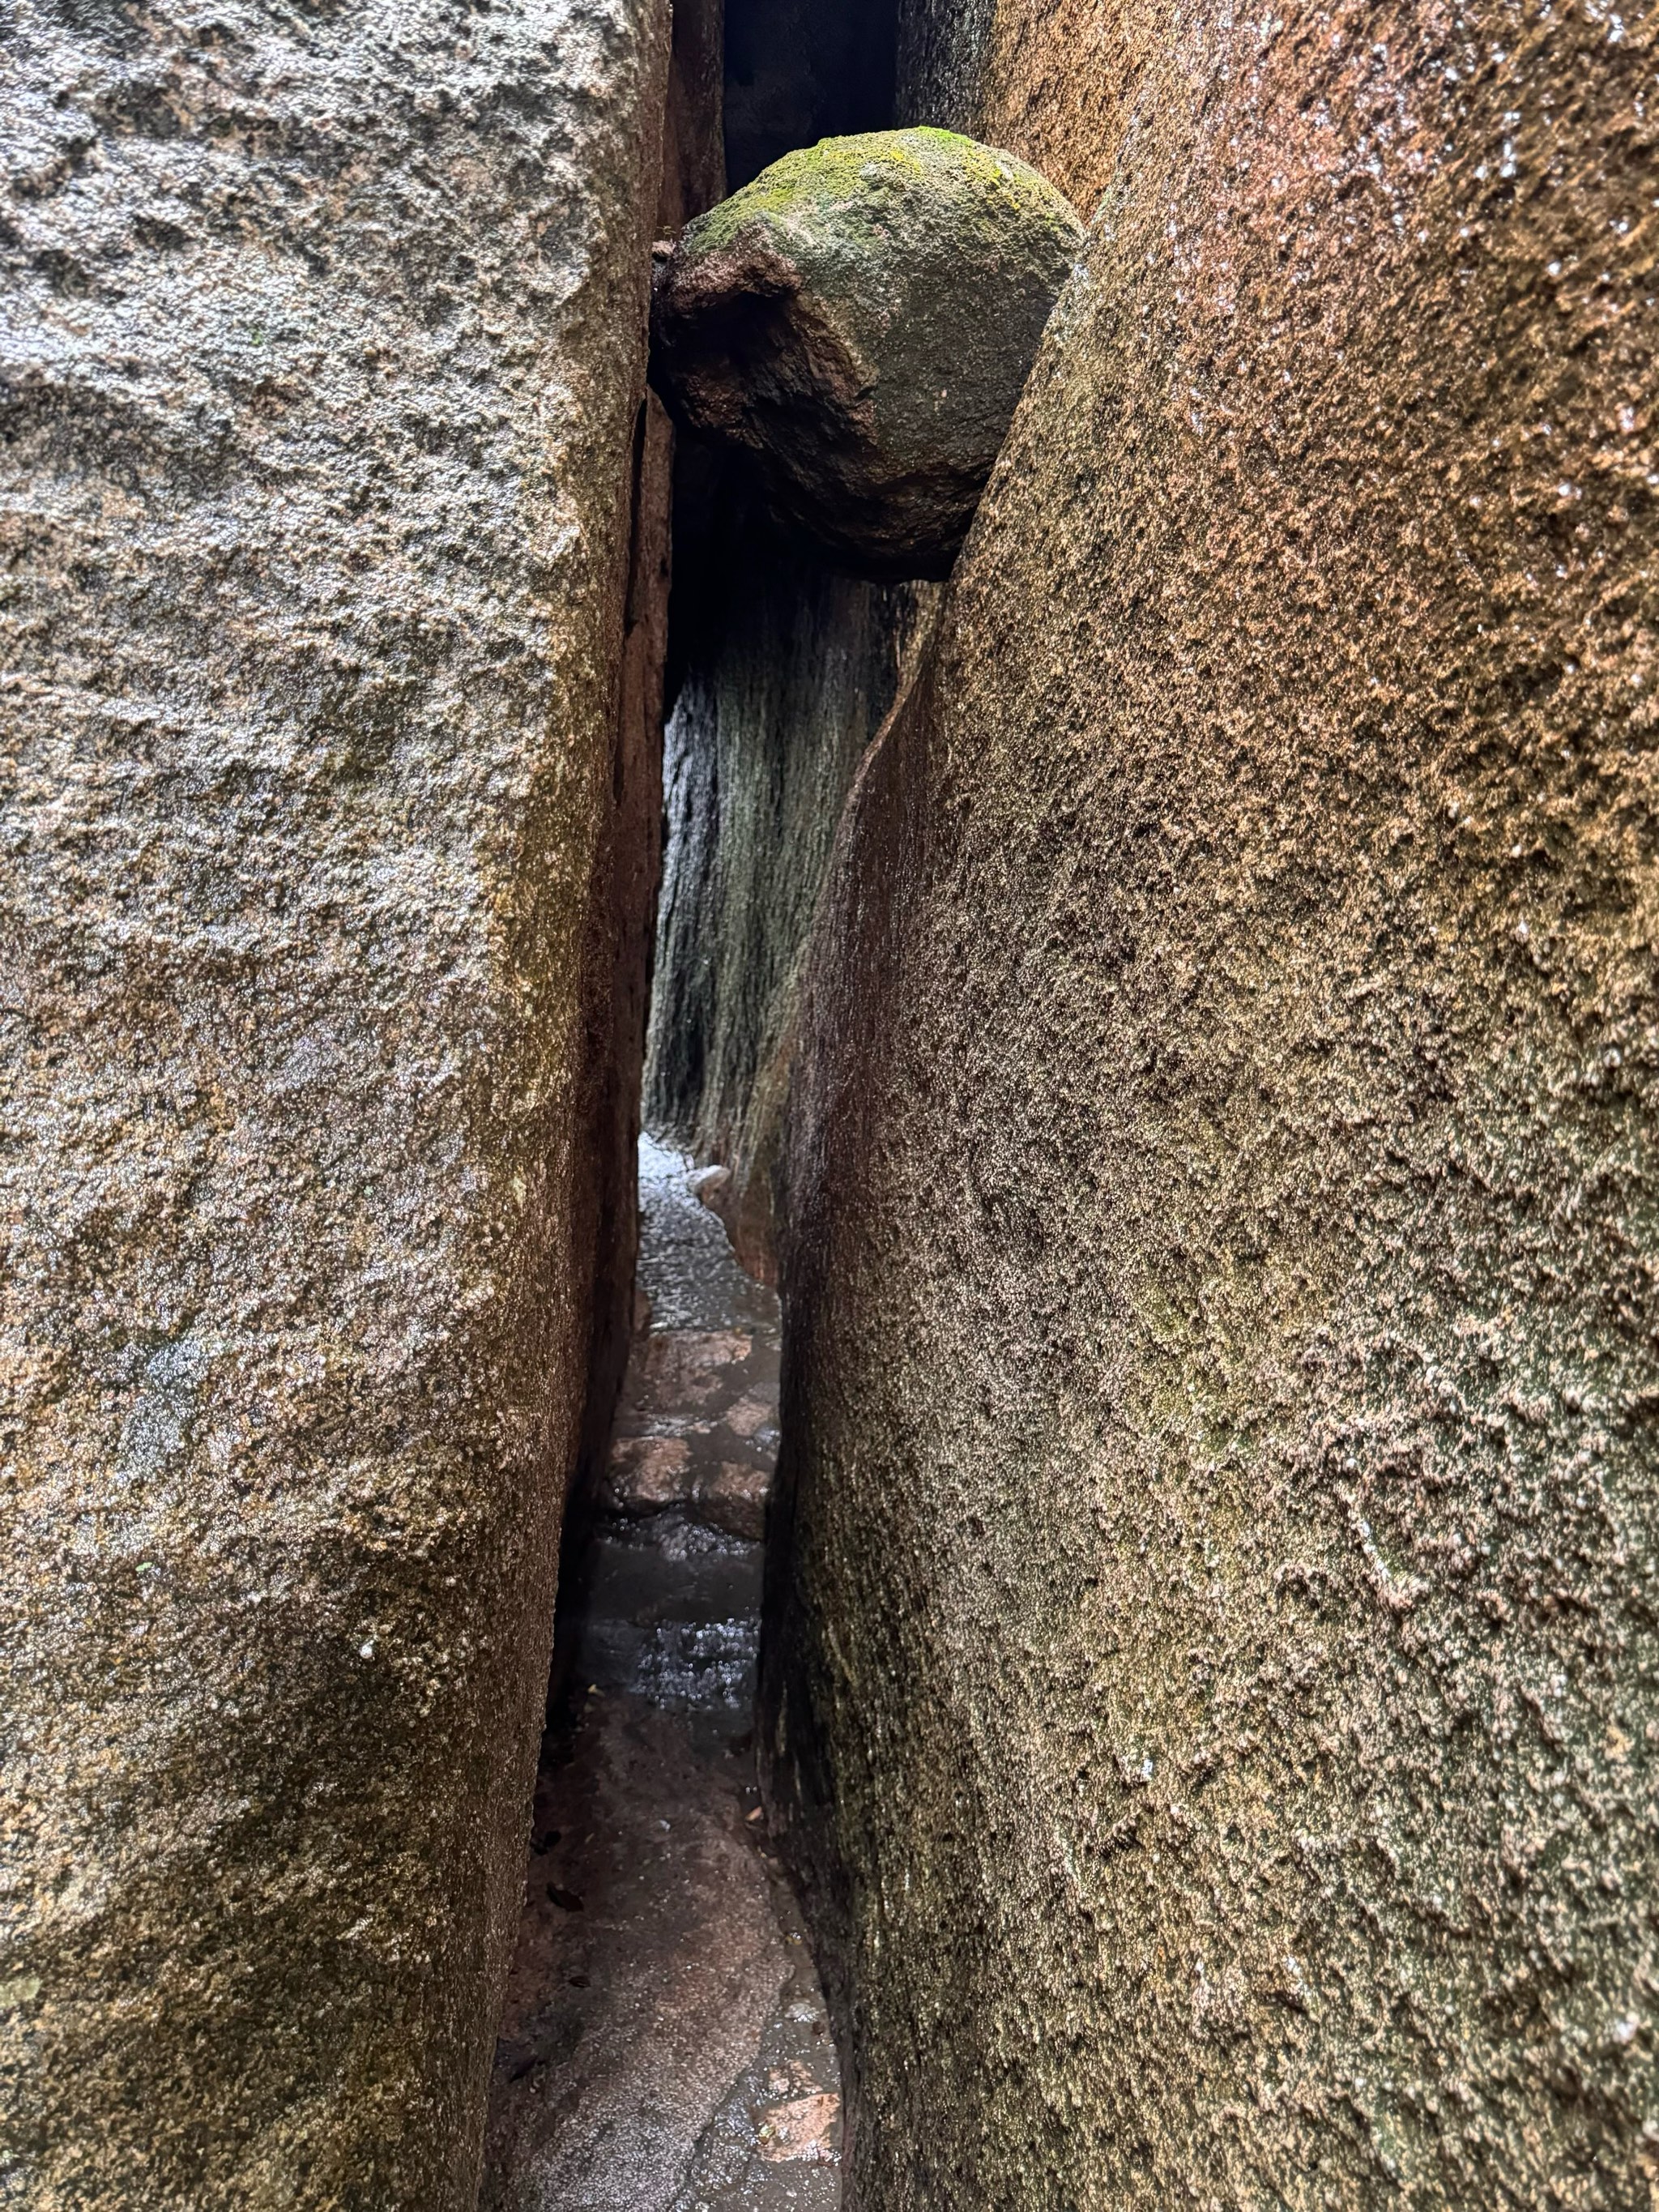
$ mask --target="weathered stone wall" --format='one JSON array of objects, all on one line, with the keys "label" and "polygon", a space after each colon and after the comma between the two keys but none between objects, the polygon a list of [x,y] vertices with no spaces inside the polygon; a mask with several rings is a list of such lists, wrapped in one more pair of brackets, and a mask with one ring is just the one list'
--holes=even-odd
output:
[{"label": "weathered stone wall", "polygon": [[616,765],[633,450],[662,124],[666,9],[644,0],[287,9],[231,0],[217,8],[15,5],[4,25],[4,654],[5,1377],[3,2197],[32,2208],[461,2207],[470,2201],[544,1680],[558,1516],[589,1353],[595,1131],[620,912]]},{"label": "weathered stone wall", "polygon": [[[787,1165],[786,1470],[765,1693],[775,1802],[814,1884],[851,2048],[855,2201],[868,2212],[915,2207],[1648,2207],[1656,2182],[1656,1528],[1654,560],[1652,22],[1592,9],[1347,5],[1283,18],[1133,0],[1113,18],[1122,104],[1089,160],[1110,195],[1054,322],[946,600],[936,649],[854,793],[812,951]],[[1007,0],[992,40],[1058,68],[1066,19]],[[1043,161],[1042,141],[981,111],[927,113]]]},{"label": "weathered stone wall", "polygon": [[902,0],[900,9],[896,110],[901,121],[959,130],[1027,160],[1068,197],[1085,220],[1094,214],[1110,182],[1123,125],[1153,50],[1145,43],[1133,10],[1100,6],[1097,0],[1050,0],[1044,7],[998,4],[996,0]]},{"label": "weathered stone wall", "polygon": [[[890,705],[902,650],[929,587],[879,586],[839,574],[781,537],[728,476],[686,485],[683,470],[675,617],[687,641],[665,741],[669,836],[660,906],[644,1116],[656,1132],[732,1171],[719,1203],[744,1264],[769,1279],[773,1270],[772,1181],[789,1054],[799,963],[847,791],[860,758]],[[708,454],[692,454],[690,465],[719,470]]]}]

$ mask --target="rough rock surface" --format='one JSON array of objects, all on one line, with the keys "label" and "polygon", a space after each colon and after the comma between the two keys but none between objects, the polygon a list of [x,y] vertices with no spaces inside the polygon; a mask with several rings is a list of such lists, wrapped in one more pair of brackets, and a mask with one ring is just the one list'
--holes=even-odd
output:
[{"label": "rough rock surface", "polygon": [[[765,1699],[776,1801],[813,1875],[850,2045],[855,2200],[871,2212],[926,2206],[1647,2209],[1657,2174],[1656,1298],[1655,491],[1651,19],[1501,7],[1323,7],[1290,20],[1132,3],[1116,15],[1129,96],[1091,159],[1118,184],[1053,322],[944,610],[936,653],[856,787],[813,952],[790,1143],[783,1495],[793,1555],[775,1592]],[[1048,10],[1008,0],[1039,84]]]},{"label": "rough rock surface", "polygon": [[687,228],[659,273],[653,309],[653,377],[681,420],[750,456],[776,511],[865,574],[890,577],[943,577],[957,551],[1029,370],[1042,327],[1081,241],[1081,228],[1066,202],[1025,164],[954,133],[923,129],[833,138],[787,156]]},{"label": "rough rock surface", "polygon": [[897,111],[900,120],[945,125],[1006,147],[1035,167],[1088,219],[1112,186],[1122,125],[1150,56],[1131,14],[1087,0],[1049,0],[1044,7],[998,4],[998,0],[904,0],[900,10]]},{"label": "rough rock surface", "polygon": [[[773,1188],[801,948],[810,927],[842,807],[859,761],[891,704],[904,656],[931,609],[934,586],[878,585],[835,574],[785,542],[722,480],[694,503],[683,477],[677,507],[676,627],[684,642],[665,748],[669,835],[661,897],[645,1098],[646,1122],[699,1156],[728,1164],[731,1180],[706,1195],[726,1223],[743,1261],[768,1280],[773,1273]],[[708,521],[690,537],[687,518],[700,511]]]},{"label": "rough rock surface", "polygon": [[495,2006],[514,1921],[547,1647],[559,1505],[588,1360],[593,1065],[611,1030],[608,836],[647,264],[661,133],[666,9],[637,0],[284,8],[14,6],[4,42],[4,746],[5,1354],[3,2197],[54,2208],[461,2207],[471,2201]]}]

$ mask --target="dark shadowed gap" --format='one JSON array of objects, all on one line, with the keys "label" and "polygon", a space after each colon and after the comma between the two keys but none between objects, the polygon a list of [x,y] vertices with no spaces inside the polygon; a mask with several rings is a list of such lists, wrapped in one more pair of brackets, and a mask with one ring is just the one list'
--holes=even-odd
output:
[{"label": "dark shadowed gap", "polygon": [[825,137],[889,127],[893,120],[897,11],[893,0],[726,0],[725,60],[725,143],[728,188],[734,191],[784,154]]}]

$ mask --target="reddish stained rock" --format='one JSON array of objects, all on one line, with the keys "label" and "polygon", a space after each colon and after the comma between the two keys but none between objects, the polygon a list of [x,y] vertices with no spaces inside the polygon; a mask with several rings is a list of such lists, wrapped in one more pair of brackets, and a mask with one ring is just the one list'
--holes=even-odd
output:
[{"label": "reddish stained rock", "polygon": [[769,1396],[747,1394],[721,1414],[722,1425],[748,1440],[769,1422],[775,1423],[777,1413],[776,1401]]},{"label": "reddish stained rock", "polygon": [[630,1393],[631,1409],[637,1413],[700,1411],[730,1386],[729,1370],[749,1358],[753,1339],[743,1331],[664,1331],[649,1334],[640,1349],[638,1383]]},{"label": "reddish stained rock", "polygon": [[[786,1445],[774,1522],[793,1538],[769,1639],[764,1729],[777,1814],[814,1881],[852,2063],[854,2194],[872,2212],[952,2203],[1081,2212],[1200,2203],[1648,2210],[1653,2185],[1656,1623],[1659,907],[1656,784],[1654,19],[1527,6],[1340,5],[1277,15],[1130,0],[1103,27],[1122,65],[1055,125],[1112,194],[1054,319],[947,597],[934,651],[856,785],[810,958],[787,1164]],[[991,93],[1031,92],[1013,146],[1041,149],[1080,9],[916,7],[975,95],[944,119],[1000,132]]]},{"label": "reddish stained rock", "polygon": [[838,2160],[842,2099],[836,2094],[817,2093],[788,2099],[763,2107],[758,2130],[762,2157],[770,2163],[836,2164]]},{"label": "reddish stained rock", "polygon": [[631,1515],[653,1512],[685,1501],[690,1492],[690,1445],[682,1437],[623,1437],[614,1443],[607,1468],[606,1487],[609,1499],[617,1510]]}]

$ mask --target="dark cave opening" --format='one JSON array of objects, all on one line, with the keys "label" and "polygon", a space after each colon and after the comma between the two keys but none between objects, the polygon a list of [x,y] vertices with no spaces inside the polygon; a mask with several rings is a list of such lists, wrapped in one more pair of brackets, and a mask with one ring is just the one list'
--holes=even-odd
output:
[{"label": "dark cave opening", "polygon": [[724,136],[727,191],[736,190],[781,155],[823,137],[887,128],[894,118],[897,14],[893,0],[847,0],[828,8],[810,0],[726,0],[725,32]]}]

